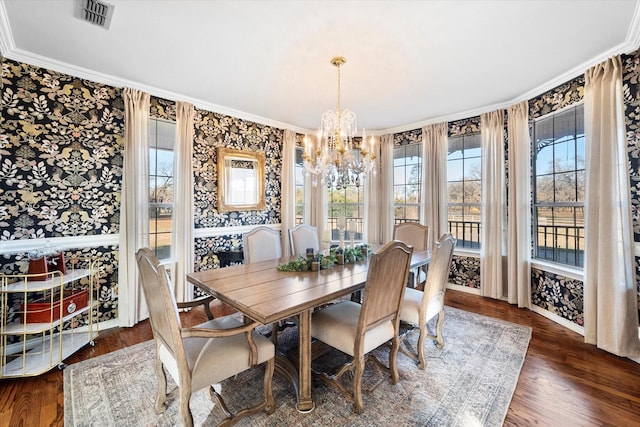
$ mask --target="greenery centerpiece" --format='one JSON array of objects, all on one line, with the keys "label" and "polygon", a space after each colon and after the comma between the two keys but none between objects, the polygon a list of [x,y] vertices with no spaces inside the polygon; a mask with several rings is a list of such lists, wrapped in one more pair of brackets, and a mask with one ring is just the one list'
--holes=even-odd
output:
[{"label": "greenery centerpiece", "polygon": [[331,268],[337,263],[338,255],[342,255],[345,263],[353,263],[367,258],[368,244],[364,244],[343,248],[339,247],[331,248],[328,255],[316,254],[312,257],[307,257],[300,255],[294,260],[278,265],[277,271],[312,271],[311,264],[314,261],[319,262],[320,269],[327,269]]}]

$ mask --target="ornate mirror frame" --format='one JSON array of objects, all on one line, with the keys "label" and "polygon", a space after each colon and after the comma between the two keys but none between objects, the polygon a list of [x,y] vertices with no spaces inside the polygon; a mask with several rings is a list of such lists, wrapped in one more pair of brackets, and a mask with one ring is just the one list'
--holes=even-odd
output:
[{"label": "ornate mirror frame", "polygon": [[266,209],[265,192],[265,153],[239,150],[222,147],[218,147],[217,152],[218,186],[218,212],[262,210]]}]

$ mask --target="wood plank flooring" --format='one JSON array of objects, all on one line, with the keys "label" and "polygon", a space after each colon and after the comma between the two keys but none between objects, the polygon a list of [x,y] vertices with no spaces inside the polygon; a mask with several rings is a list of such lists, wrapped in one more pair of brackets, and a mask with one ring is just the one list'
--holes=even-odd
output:
[{"label": "wood plank flooring", "polygon": [[[583,342],[583,337],[535,313],[501,302],[449,289],[446,298],[446,305],[532,327],[533,334],[522,370],[505,422],[505,426],[539,425],[544,426],[640,426],[640,364],[607,353]],[[0,426],[63,426],[63,376],[62,371],[55,370],[34,378],[0,380]],[[66,360],[69,364],[117,350],[153,338],[149,325],[147,320],[133,328],[118,328],[102,332],[94,347],[88,346]],[[193,311],[182,315],[185,325],[196,324],[205,318],[201,311]],[[225,314],[229,311],[214,302],[214,312]]]}]

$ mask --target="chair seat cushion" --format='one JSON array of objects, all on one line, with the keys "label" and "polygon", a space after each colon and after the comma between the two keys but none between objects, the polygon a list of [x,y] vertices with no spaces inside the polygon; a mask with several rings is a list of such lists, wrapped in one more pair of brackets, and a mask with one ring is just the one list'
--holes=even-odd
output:
[{"label": "chair seat cushion", "polygon": [[[229,337],[215,338],[204,338],[196,337],[183,339],[187,362],[192,372],[192,390],[198,390],[222,381],[249,368],[249,358],[250,350],[244,334],[240,334]],[[252,330],[252,336],[256,345],[258,354],[257,365],[275,357],[275,348],[271,340]],[[232,316],[227,316],[211,320],[196,326],[197,328],[226,329],[242,326],[242,322]],[[175,366],[175,361],[166,348],[161,348],[160,354],[164,365],[178,383],[177,369],[173,370],[171,365]]]},{"label": "chair seat cushion", "polygon": [[[413,325],[419,325],[419,315],[423,297],[425,292],[411,288],[407,288],[404,295],[404,299],[401,306],[400,313],[400,320]],[[426,314],[426,320],[427,322],[439,313],[442,308],[441,297],[434,297],[427,303]]]},{"label": "chair seat cushion", "polygon": [[[312,336],[329,345],[349,355],[354,356],[354,347],[356,332],[360,314],[360,309],[361,305],[351,301],[342,301],[315,312],[312,314],[311,331]],[[393,338],[395,333],[392,321],[388,321],[370,330],[365,333],[364,344],[364,353],[367,353]]]}]

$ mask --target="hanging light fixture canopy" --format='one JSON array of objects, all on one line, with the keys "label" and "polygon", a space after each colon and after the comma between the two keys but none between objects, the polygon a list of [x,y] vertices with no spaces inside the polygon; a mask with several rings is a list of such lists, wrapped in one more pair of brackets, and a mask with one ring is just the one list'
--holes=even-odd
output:
[{"label": "hanging light fixture canopy", "polygon": [[329,62],[338,69],[337,102],[336,111],[328,110],[321,116],[321,126],[318,132],[318,137],[315,145],[307,136],[304,142],[305,150],[303,156],[303,160],[306,171],[313,175],[313,184],[317,186],[317,180],[331,188],[345,188],[348,184],[353,184],[359,187],[363,179],[373,170],[375,163],[375,142],[372,136],[368,145],[366,141],[366,135],[363,128],[362,138],[359,144],[355,141],[357,131],[357,122],[355,113],[347,109],[341,109],[341,77],[340,68],[347,60],[343,57],[335,57]]}]

